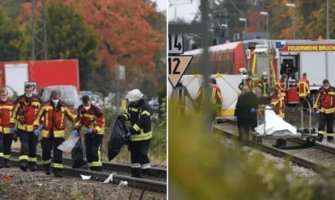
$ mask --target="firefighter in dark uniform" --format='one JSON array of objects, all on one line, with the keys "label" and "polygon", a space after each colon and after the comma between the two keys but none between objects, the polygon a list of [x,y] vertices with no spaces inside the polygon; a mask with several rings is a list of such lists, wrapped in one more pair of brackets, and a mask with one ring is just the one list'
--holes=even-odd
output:
[{"label": "firefighter in dark uniform", "polygon": [[50,100],[44,103],[39,111],[34,124],[34,133],[37,137],[41,131],[42,137],[41,143],[42,149],[42,162],[45,169],[45,174],[50,175],[51,153],[53,149],[53,161],[52,166],[54,175],[57,177],[62,177],[63,162],[62,161],[62,151],[56,148],[64,141],[66,122],[66,118],[74,122],[77,116],[72,109],[60,100],[61,94],[59,90],[53,90],[51,93]]},{"label": "firefighter in dark uniform", "polygon": [[85,136],[86,158],[87,156],[88,165],[92,171],[102,171],[101,150],[102,141],[105,129],[105,123],[103,111],[95,105],[93,105],[88,95],[82,96],[82,102],[83,104],[78,107],[78,120],[72,133],[74,135],[79,135],[81,130],[84,132]]},{"label": "firefighter in dark uniform", "polygon": [[260,103],[266,105],[264,104],[268,104],[270,103],[269,90],[268,76],[267,72],[263,72],[261,79],[258,84],[258,86],[261,90],[262,94],[261,92],[262,95]]},{"label": "firefighter in dark uniform", "polygon": [[41,101],[38,97],[33,94],[33,90],[35,89],[35,85],[27,84],[25,86],[25,94],[19,97],[16,101],[13,116],[15,120],[16,118],[17,124],[17,133],[21,143],[21,147],[19,160],[20,164],[20,169],[27,172],[28,166],[31,171],[36,171],[37,168],[36,163],[37,159],[36,154],[36,146],[38,142],[37,138],[33,132],[33,125],[35,118],[36,120],[37,113],[41,106]]},{"label": "firefighter in dark uniform", "polygon": [[8,92],[5,88],[1,88],[0,91],[0,167],[9,167],[9,160],[11,152],[11,146],[15,129],[15,121],[13,117],[14,104],[12,101],[8,100]]},{"label": "firefighter in dark uniform", "polygon": [[242,94],[239,96],[236,104],[235,111],[234,115],[237,121],[238,128],[239,134],[239,139],[243,141],[247,141],[249,137],[249,130],[253,130],[257,125],[257,111],[259,103],[259,99],[261,96],[261,92],[260,88],[256,87],[251,91],[249,89],[246,85],[242,90]]},{"label": "firefighter in dark uniform", "polygon": [[[333,141],[334,137],[334,133],[333,126],[334,122],[335,104],[335,88],[331,86],[330,86],[329,82],[326,78],[323,82],[323,87],[320,88],[316,96],[314,105],[313,106],[315,113],[318,109],[319,111],[319,118],[318,137],[318,141],[322,141],[324,136],[327,136],[327,140],[329,141]],[[327,126],[327,132],[325,132],[325,126]]]},{"label": "firefighter in dark uniform", "polygon": [[148,176],[150,169],[150,161],[148,156],[149,144],[152,137],[151,120],[151,108],[149,104],[143,99],[144,96],[139,89],[133,89],[125,96],[128,102],[128,106],[126,111],[119,117],[123,120],[129,120],[131,124],[130,131],[130,140],[129,149],[131,153],[132,176],[135,177]]}]

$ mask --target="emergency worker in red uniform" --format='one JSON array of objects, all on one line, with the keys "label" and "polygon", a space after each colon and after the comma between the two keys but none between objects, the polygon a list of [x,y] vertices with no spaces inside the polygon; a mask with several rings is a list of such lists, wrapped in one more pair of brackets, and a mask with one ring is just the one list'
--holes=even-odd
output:
[{"label": "emergency worker in red uniform", "polygon": [[102,171],[101,150],[102,141],[105,128],[105,123],[103,111],[98,107],[91,102],[89,96],[82,96],[82,102],[83,104],[78,107],[78,121],[72,133],[74,135],[79,135],[81,130],[84,132],[85,136],[86,155],[88,163],[90,170],[97,171]]},{"label": "emergency worker in red uniform", "polygon": [[[323,82],[323,85],[319,90],[316,96],[314,105],[313,106],[315,112],[319,110],[319,116],[318,137],[318,141],[322,141],[324,136],[327,136],[327,140],[329,141],[333,141],[334,139],[334,132],[333,127],[334,123],[335,103],[335,88],[331,86],[330,86],[329,82],[326,78]],[[327,126],[327,132],[325,132],[325,126]]]},{"label": "emergency worker in red uniform", "polygon": [[31,171],[36,171],[37,168],[36,163],[37,159],[36,154],[36,146],[38,142],[37,138],[33,132],[33,124],[36,118],[37,113],[41,106],[41,101],[38,97],[33,94],[33,90],[35,89],[35,86],[30,84],[25,84],[25,94],[21,96],[16,100],[15,105],[13,116],[17,123],[17,133],[21,143],[21,147],[19,160],[20,164],[20,169],[27,172],[28,166]]},{"label": "emergency worker in red uniform", "polygon": [[41,132],[42,136],[41,144],[42,146],[42,161],[46,174],[50,176],[51,155],[51,151],[53,151],[53,161],[52,166],[54,175],[57,177],[62,177],[63,162],[62,161],[62,151],[57,148],[64,140],[65,134],[66,123],[66,119],[74,122],[76,119],[76,113],[68,106],[60,100],[61,94],[59,90],[53,90],[51,93],[50,100],[44,103],[39,111],[36,119],[34,123],[34,133],[37,137]]},{"label": "emergency worker in red uniform", "polygon": [[0,91],[0,167],[9,167],[9,160],[11,152],[11,146],[15,129],[15,121],[13,117],[14,103],[10,100],[8,100],[8,92],[5,88],[1,88]]}]

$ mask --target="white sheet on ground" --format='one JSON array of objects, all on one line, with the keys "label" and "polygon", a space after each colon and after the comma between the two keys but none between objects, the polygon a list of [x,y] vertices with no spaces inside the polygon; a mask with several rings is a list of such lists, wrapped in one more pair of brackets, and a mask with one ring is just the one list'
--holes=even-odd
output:
[{"label": "white sheet on ground", "polygon": [[296,128],[290,124],[284,121],[281,117],[277,116],[273,110],[267,109],[265,111],[265,129],[264,128],[264,124],[262,124],[256,127],[255,130],[258,134],[263,135],[271,135],[275,133],[279,133],[296,135],[298,134]]}]

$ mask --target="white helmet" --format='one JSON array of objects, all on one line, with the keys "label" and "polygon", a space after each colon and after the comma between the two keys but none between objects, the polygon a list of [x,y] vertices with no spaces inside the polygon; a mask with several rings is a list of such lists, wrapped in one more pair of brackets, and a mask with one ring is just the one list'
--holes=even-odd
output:
[{"label": "white helmet", "polygon": [[132,89],[134,90],[129,91],[125,98],[130,102],[138,101],[138,100],[142,99],[143,95],[144,96],[141,92],[141,91],[137,89]]},{"label": "white helmet", "polygon": [[264,71],[262,74],[263,76],[267,76],[268,75],[267,72]]},{"label": "white helmet", "polygon": [[248,75],[242,75],[242,80],[244,80],[248,79]]},{"label": "white helmet", "polygon": [[241,73],[246,73],[247,72],[246,68],[240,68],[239,71]]}]

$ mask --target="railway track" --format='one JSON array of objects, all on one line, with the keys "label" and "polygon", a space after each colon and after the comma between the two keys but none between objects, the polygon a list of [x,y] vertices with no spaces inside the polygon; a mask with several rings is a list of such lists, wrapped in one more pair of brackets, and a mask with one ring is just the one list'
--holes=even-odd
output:
[{"label": "railway track", "polygon": [[[272,147],[272,145],[268,143],[263,141],[263,143],[251,143],[249,144],[266,153],[271,154],[277,157],[287,158],[289,157],[292,163],[296,164],[300,166],[314,170],[315,172],[322,173],[326,171],[329,171],[329,167],[323,164],[320,164],[322,160],[320,156],[321,161],[317,161],[317,159],[310,159],[305,156],[300,156],[298,151],[302,152],[307,150],[312,151],[314,147],[316,150],[320,151],[314,154],[326,153],[329,157],[327,158],[334,157],[335,149],[327,146],[316,143],[315,146],[310,148],[304,147],[301,149],[297,148],[296,150],[291,150],[290,148],[284,149],[280,149]],[[237,127],[231,123],[226,123],[226,126],[220,125],[215,125],[215,130],[227,137],[232,138],[237,138]],[[303,145],[305,141],[298,139],[291,139],[288,141],[296,144]],[[328,164],[332,165],[335,159]],[[335,174],[334,171],[331,173]],[[295,151],[295,153],[291,152]]]},{"label": "railway track", "polygon": [[[114,171],[122,173],[131,174],[131,166],[128,164],[124,164],[107,162],[103,162],[103,167],[105,172],[106,171],[112,172]],[[150,171],[150,179],[159,179],[161,180],[166,179],[167,173],[166,174],[166,169],[157,167],[152,167]],[[63,160],[64,165],[68,165],[71,166],[73,162],[72,159],[64,157]],[[15,157],[19,157],[19,152],[17,151],[12,151],[12,156]],[[39,155],[37,156],[38,160],[41,160],[41,156]]]},{"label": "railway track", "polygon": [[[105,181],[113,173],[113,180],[111,180],[111,183],[118,184],[122,181],[127,181],[127,186],[155,192],[161,192],[166,193],[167,186],[166,181],[166,170],[162,168],[151,168],[151,176],[147,178],[136,178],[130,176],[131,170],[130,165],[113,163],[103,162],[103,166],[104,170],[101,172],[92,171],[88,170],[76,169],[71,168],[72,160],[68,158],[63,158],[64,165],[63,174],[67,176],[75,177],[80,178],[80,175],[91,176],[90,180],[101,182]],[[18,156],[19,158],[19,152],[13,151],[11,157],[10,161],[10,165],[18,167],[19,163]],[[44,170],[42,164],[38,161],[38,170]],[[42,159],[38,154],[38,160]]]}]

